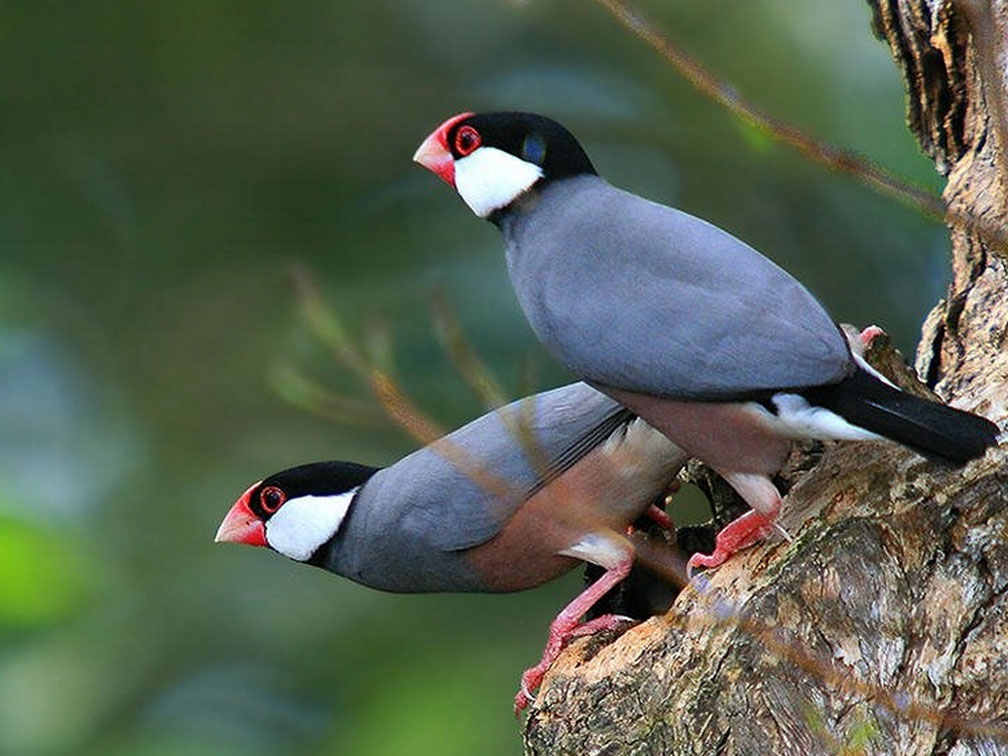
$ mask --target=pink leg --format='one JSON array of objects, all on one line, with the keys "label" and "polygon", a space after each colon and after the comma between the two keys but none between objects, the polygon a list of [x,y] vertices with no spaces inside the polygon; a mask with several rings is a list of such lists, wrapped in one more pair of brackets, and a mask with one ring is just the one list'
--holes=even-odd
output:
[{"label": "pink leg", "polygon": [[630,624],[635,624],[639,621],[624,615],[606,614],[580,624],[573,629],[569,636],[570,639],[589,636],[597,632],[615,629],[621,625]]},{"label": "pink leg", "polygon": [[548,632],[547,641],[541,660],[536,666],[526,670],[522,676],[520,689],[515,698],[514,708],[516,716],[526,708],[532,697],[531,693],[539,686],[548,668],[559,655],[567,641],[574,637],[591,633],[601,629],[614,627],[625,619],[614,615],[606,615],[582,624],[579,619],[614,586],[620,582],[629,574],[633,561],[633,555],[629,554],[622,562],[611,568],[600,578],[580,594],[559,613],[551,624]]},{"label": "pink leg", "polygon": [[646,516],[662,528],[666,530],[674,533],[676,528],[675,524],[671,517],[662,509],[652,504],[645,512]]}]

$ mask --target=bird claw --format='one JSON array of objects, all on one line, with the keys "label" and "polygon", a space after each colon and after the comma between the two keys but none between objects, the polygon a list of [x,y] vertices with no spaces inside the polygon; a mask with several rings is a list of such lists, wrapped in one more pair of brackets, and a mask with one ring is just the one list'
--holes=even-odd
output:
[{"label": "bird claw", "polygon": [[729,523],[716,535],[714,551],[709,555],[694,553],[687,562],[687,576],[690,581],[693,576],[693,570],[697,567],[713,568],[721,565],[733,554],[762,540],[773,529],[779,530],[788,541],[793,540],[789,534],[770,517],[765,516],[754,510],[750,511]]},{"label": "bird claw", "polygon": [[638,620],[624,615],[606,614],[580,624],[564,633],[562,640],[553,653],[546,652],[538,665],[528,669],[522,675],[518,692],[515,697],[514,706],[515,716],[519,716],[530,703],[535,701],[535,697],[532,692],[540,686],[548,669],[559,655],[559,650],[574,638],[588,636],[600,631],[613,629],[625,623],[637,624]]},{"label": "bird claw", "polygon": [[568,639],[589,636],[601,631],[613,630],[623,624],[628,624],[635,625],[640,621],[626,615],[606,614],[580,624],[570,632]]},{"label": "bird claw", "polygon": [[528,690],[523,680],[520,686],[520,692],[522,696],[530,702],[534,702],[536,699],[535,695],[532,692]]},{"label": "bird claw", "polygon": [[701,567],[709,569],[717,567],[724,563],[733,552],[727,550],[718,545],[712,553],[708,555],[698,553],[694,553],[687,562],[686,568],[688,580],[692,580],[694,571],[697,567]]},{"label": "bird claw", "polygon": [[523,711],[527,708],[529,704],[535,702],[535,696],[531,691],[539,686],[545,673],[544,669],[541,670],[538,666],[529,669],[524,672],[521,678],[519,690],[514,699],[514,713],[516,717],[520,716]]},{"label": "bird claw", "polygon": [[612,615],[605,615],[583,623],[578,620],[611,589],[629,574],[633,561],[633,554],[630,552],[581,593],[564,608],[551,623],[542,657],[536,666],[526,670],[521,677],[520,691],[516,694],[514,708],[516,717],[527,707],[531,697],[530,691],[538,689],[550,665],[556,660],[566,643],[573,637],[589,634],[601,629],[615,627],[623,618]]},{"label": "bird claw", "polygon": [[514,714],[517,718],[530,704],[535,702],[535,696],[529,691],[525,689],[524,682],[515,697],[514,704]]}]

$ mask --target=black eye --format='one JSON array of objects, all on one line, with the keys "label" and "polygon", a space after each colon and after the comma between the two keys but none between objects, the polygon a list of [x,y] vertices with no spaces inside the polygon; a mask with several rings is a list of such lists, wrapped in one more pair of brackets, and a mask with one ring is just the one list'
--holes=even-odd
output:
[{"label": "black eye", "polygon": [[267,514],[274,514],[284,502],[286,497],[283,491],[279,488],[275,486],[268,486],[261,491],[260,496],[260,501],[262,508]]},{"label": "black eye", "polygon": [[456,153],[461,157],[468,155],[481,145],[482,140],[478,131],[471,126],[466,125],[459,128],[455,136],[454,144]]}]

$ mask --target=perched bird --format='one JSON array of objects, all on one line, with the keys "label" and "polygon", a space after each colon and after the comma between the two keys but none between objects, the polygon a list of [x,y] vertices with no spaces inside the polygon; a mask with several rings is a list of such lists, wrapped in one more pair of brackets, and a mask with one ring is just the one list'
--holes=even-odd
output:
[{"label": "perched bird", "polygon": [[388,467],[378,468],[347,462],[320,462],[287,469],[250,486],[233,506],[219,527],[215,540],[270,547],[292,559],[318,566],[370,587],[393,592],[510,592],[534,587],[567,572],[581,560],[601,566],[607,571],[559,613],[551,625],[541,661],[525,672],[514,704],[519,712],[569,638],[619,624],[624,619],[610,614],[581,624],[581,616],[629,573],[636,552],[626,530],[642,513],[671,528],[667,515],[654,505],[687,458],[681,450],[617,403],[580,382],[522,399],[479,418]]},{"label": "perched bird", "polygon": [[780,469],[793,439],[892,439],[921,453],[962,464],[996,443],[997,427],[986,419],[901,392],[868,366],[819,303],[797,280],[745,243],[701,219],[615,188],[600,178],[582,147],[563,126],[542,116],[525,113],[461,114],[444,121],[421,145],[413,158],[453,187],[475,214],[496,224],[504,238],[509,272],[519,303],[537,336],[553,355],[590,384],[615,399],[721,474],[753,509],[720,531],[713,554],[692,556],[689,567],[719,565],[734,551],[765,536],[779,511],[781,496],[769,477]]}]

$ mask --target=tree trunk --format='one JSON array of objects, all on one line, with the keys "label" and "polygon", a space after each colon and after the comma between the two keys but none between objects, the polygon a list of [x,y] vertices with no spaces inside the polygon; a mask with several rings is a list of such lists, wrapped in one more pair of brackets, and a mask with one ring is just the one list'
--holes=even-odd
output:
[{"label": "tree trunk", "polygon": [[[601,638],[576,641],[554,665],[526,722],[526,754],[950,754],[1008,754],[1008,452],[1001,447],[961,469],[942,466],[892,444],[831,444],[814,470],[798,477],[784,503],[782,522],[795,541],[777,538],[741,553],[684,589],[669,612],[635,627],[606,646]],[[1008,0],[871,0],[877,34],[887,42],[908,83],[910,126],[948,181],[945,191],[953,250],[953,280],[947,296],[927,318],[917,356],[918,373],[942,398],[1003,423],[1008,412],[1008,303],[1004,243],[1008,212]]]}]

